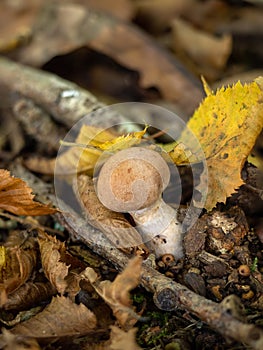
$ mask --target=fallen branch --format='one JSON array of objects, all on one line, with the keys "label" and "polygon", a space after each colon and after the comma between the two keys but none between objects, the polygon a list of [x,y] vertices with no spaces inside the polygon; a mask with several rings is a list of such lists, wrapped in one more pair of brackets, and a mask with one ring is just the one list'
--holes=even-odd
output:
[{"label": "fallen branch", "polygon": [[[0,85],[4,86],[12,94],[17,93],[21,96],[30,100],[42,108],[55,119],[61,123],[70,127],[86,115],[86,122],[95,125],[100,125],[102,120],[105,122],[105,115],[107,112],[107,119],[111,122],[109,126],[121,123],[128,122],[128,120],[120,114],[107,108],[107,110],[103,110],[104,104],[98,101],[96,97],[86,90],[73,83],[59,77],[53,74],[26,66],[15,62],[0,56]],[[100,108],[100,119],[97,112],[95,119],[93,112],[97,111]]]},{"label": "fallen branch", "polygon": [[[225,337],[245,344],[256,350],[261,350],[263,347],[263,330],[251,324],[244,323],[234,317],[226,311],[222,304],[218,304],[203,297],[191,291],[184,286],[168,278],[154,269],[144,262],[142,268],[141,283],[143,287],[154,294],[153,298],[156,305],[161,309],[171,311],[179,308],[191,312],[212,328]],[[111,244],[101,232],[88,225],[80,216],[71,210],[71,214],[63,213],[56,214],[57,220],[67,228],[72,239],[81,241],[93,251],[109,261],[118,269],[123,269],[126,265],[129,258]],[[56,205],[56,199],[54,195],[49,194],[42,181],[38,179],[32,174],[20,165],[16,165],[13,169],[14,174],[25,179],[28,183],[45,203],[50,202]],[[93,239],[96,235],[96,240]]]}]

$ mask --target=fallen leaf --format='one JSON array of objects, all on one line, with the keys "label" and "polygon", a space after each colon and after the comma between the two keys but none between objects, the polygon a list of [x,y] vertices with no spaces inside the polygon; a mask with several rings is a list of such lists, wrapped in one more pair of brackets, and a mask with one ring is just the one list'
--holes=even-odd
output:
[{"label": "fallen leaf", "polygon": [[22,285],[14,292],[8,296],[6,303],[2,306],[4,310],[26,310],[31,308],[41,303],[49,300],[52,296],[56,294],[56,290],[50,283],[46,282],[38,282],[34,283],[29,281]]},{"label": "fallen leaf", "polygon": [[140,281],[142,259],[137,256],[130,260],[123,272],[118,275],[112,283],[108,280],[100,282],[95,271],[89,267],[84,271],[83,276],[86,280],[87,278],[93,286],[96,291],[112,309],[114,315],[118,321],[121,326],[126,330],[130,329],[138,320],[138,316],[132,308],[132,303],[129,295],[129,291],[137,287]]},{"label": "fallen leaf", "polygon": [[116,138],[115,138],[111,141],[107,141],[104,143],[98,146],[100,149],[105,150],[109,152],[115,152],[124,149],[140,144],[142,138],[146,132],[146,131],[148,127],[146,126],[143,131],[134,132],[127,135],[122,135]]},{"label": "fallen leaf", "polygon": [[46,158],[39,156],[33,156],[28,158],[23,161],[24,165],[30,170],[41,174],[53,175],[57,158],[51,158],[53,159]]},{"label": "fallen leaf", "polygon": [[83,350],[121,350],[125,349],[126,350],[138,350],[142,349],[136,342],[136,336],[137,328],[132,328],[128,331],[126,332],[116,326],[111,326],[110,329],[111,327],[110,339],[104,342],[90,344],[89,343],[87,349],[86,346]]},{"label": "fallen leaf", "polygon": [[5,210],[17,215],[29,215],[34,216],[51,214],[56,213],[57,209],[49,207],[46,205],[33,201],[34,195],[32,195],[32,190],[23,180],[14,177],[10,175],[10,172],[4,169],[0,169],[0,209]]},{"label": "fallen leaf", "polygon": [[53,297],[53,298],[50,304],[41,312],[35,316],[15,326],[11,331],[13,334],[27,336],[35,338],[38,340],[51,338],[56,339],[62,337],[75,337],[87,335],[90,332],[95,329],[97,323],[95,315],[87,308],[82,304],[78,305],[74,303],[68,298],[61,296]]},{"label": "fallen leaf", "polygon": [[32,34],[32,28],[35,18],[36,14],[38,13],[39,9],[43,3],[43,0],[30,0],[28,1],[21,1],[18,3],[11,3],[8,1],[1,1],[0,22],[0,52],[7,52],[13,50],[18,47],[27,43],[29,39]]},{"label": "fallen leaf", "polygon": [[193,8],[196,8],[198,4],[195,0],[176,0],[178,1],[170,0],[145,0],[143,1],[136,1],[135,4],[137,12],[136,17],[137,22],[141,24],[144,28],[146,27],[148,31],[158,34],[166,32],[170,29],[171,22],[174,18],[179,17],[183,18],[193,11]]},{"label": "fallen leaf", "polygon": [[68,275],[69,271],[69,267],[61,260],[61,255],[65,253],[66,248],[64,243],[59,241],[54,237],[49,236],[42,231],[38,240],[40,249],[42,265],[46,276],[52,285],[56,288],[59,293],[63,294],[65,291],[68,285],[65,279]]},{"label": "fallen leaf", "polygon": [[106,237],[116,245],[120,249],[124,248],[124,251],[129,252],[132,248],[140,246],[140,250],[147,251],[147,249],[143,244],[141,236],[126,218],[124,214],[112,211],[103,206],[97,196],[92,178],[86,175],[79,175],[73,184],[73,188],[77,198],[83,209],[86,218],[90,224],[105,233]]},{"label": "fallen leaf", "polygon": [[110,338],[111,342],[109,349],[114,350],[124,350],[122,349],[129,350],[138,350],[142,349],[136,342],[136,338],[137,328],[132,328],[126,332],[115,326],[111,326],[111,334]]},{"label": "fallen leaf", "polygon": [[[234,193],[238,187],[244,183],[241,177],[241,170],[256,141],[257,137],[261,131],[263,126],[262,79],[257,81],[247,85],[243,85],[239,82],[235,85],[231,87],[218,89],[215,94],[211,94],[206,97],[187,124],[187,128],[183,132],[177,143],[184,145],[185,149],[193,149],[193,145],[189,144],[189,140],[191,140],[191,133],[195,134],[201,146],[197,152],[192,151],[191,154],[194,155],[195,161],[203,159],[200,151],[204,151],[208,172],[208,178],[204,173],[201,175],[200,184],[197,189],[203,194],[206,193],[206,188],[208,185],[208,192],[204,208],[211,210],[219,202],[225,203],[227,197]],[[177,149],[181,155],[179,147],[175,147],[169,154],[177,164]],[[261,83],[261,90],[259,86]]]},{"label": "fallen leaf", "polygon": [[19,336],[14,335],[9,331],[4,328],[2,328],[2,330],[3,336],[1,340],[4,344],[4,349],[7,350],[41,350],[41,349],[36,340],[23,335]]},{"label": "fallen leaf", "polygon": [[78,0],[74,1],[75,4],[79,4],[86,7],[88,9],[93,9],[91,10],[106,12],[123,20],[131,20],[133,16],[134,9],[134,5],[131,1],[127,0],[110,0],[104,1],[90,0]]},{"label": "fallen leaf", "polygon": [[[117,152],[119,150],[133,146],[140,143],[142,138],[146,131],[147,127],[142,131],[130,133],[126,135],[117,136],[113,131],[109,131],[98,127],[87,125],[83,125],[80,130],[75,142],[69,144],[70,148],[66,151],[57,157],[56,164],[56,175],[70,175],[83,172],[90,174],[92,174],[95,167],[99,159],[102,155],[104,151],[111,153]],[[54,159],[49,161],[51,165],[54,165]],[[67,146],[67,142],[62,142],[62,145]]]},{"label": "fallen leaf", "polygon": [[[77,171],[82,172],[92,172],[93,169],[97,161],[102,154],[102,152],[99,148],[99,146],[106,142],[113,140],[117,136],[112,132],[108,131],[98,127],[87,125],[83,125],[80,130],[78,135],[75,141],[75,143],[71,144],[69,149],[59,155],[56,160],[56,174],[59,175],[71,175],[76,173]],[[53,166],[55,164],[54,159],[50,160],[50,162]],[[63,146],[66,143],[62,143]]]},{"label": "fallen leaf", "polygon": [[216,36],[202,30],[196,28],[189,23],[181,19],[177,18],[172,21],[172,44],[175,51],[180,56],[186,60],[190,60],[197,75],[204,74],[207,79],[216,79],[219,75],[221,71],[225,66],[232,51],[232,37],[228,34],[226,34],[221,37]]},{"label": "fallen leaf", "polygon": [[34,245],[34,238],[28,238],[28,240],[18,234],[18,231],[14,231],[10,235],[11,239],[7,240],[4,246],[1,247],[1,254],[0,277],[0,306],[3,307],[8,300],[10,294],[14,293],[17,290],[28,280],[32,273],[36,265],[37,256],[37,252]]}]

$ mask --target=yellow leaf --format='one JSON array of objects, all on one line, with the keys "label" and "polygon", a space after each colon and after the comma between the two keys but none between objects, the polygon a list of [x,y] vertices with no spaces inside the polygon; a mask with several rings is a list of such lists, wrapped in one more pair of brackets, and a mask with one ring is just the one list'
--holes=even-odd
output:
[{"label": "yellow leaf", "polygon": [[[133,146],[140,143],[142,138],[146,131],[147,127],[142,131],[116,137],[116,135],[111,131],[105,130],[101,128],[87,125],[83,125],[74,143],[70,144],[72,147],[58,157],[56,165],[56,174],[72,174],[84,172],[84,171],[92,174],[98,160],[105,150],[110,153],[113,153],[119,150]],[[67,145],[67,143],[62,143],[62,144]]]},{"label": "yellow leaf", "polygon": [[[106,142],[115,138],[116,136],[111,132],[95,126],[83,125],[80,130],[78,135],[74,143],[70,144],[72,146],[66,151],[58,156],[56,162],[56,174],[67,175],[74,174],[78,171],[79,172],[85,172],[92,173],[95,165],[102,153],[98,146]],[[62,145],[68,144],[63,142],[62,142]]]},{"label": "yellow leaf", "polygon": [[131,147],[137,144],[140,144],[141,140],[145,133],[148,127],[147,125],[144,130],[137,132],[131,133],[125,136],[125,135],[120,136],[110,141],[108,141],[103,144],[99,146],[100,149],[109,151],[110,152],[114,152]]},{"label": "yellow leaf", "polygon": [[207,82],[203,76],[201,76],[201,78],[203,85],[204,90],[207,96],[211,95],[212,93],[213,95],[213,92]]},{"label": "yellow leaf", "polygon": [[2,268],[4,268],[6,264],[6,248],[4,246],[0,246],[0,270],[1,272]]},{"label": "yellow leaf", "polygon": [[[76,144],[83,144],[84,147],[73,147],[74,153],[72,159],[73,161],[73,165],[75,169],[77,168],[79,173],[80,172],[93,170],[99,158],[103,153],[100,149],[100,146],[110,141],[115,139],[116,136],[111,132],[102,128],[87,125],[83,125],[76,140]],[[85,145],[91,146],[95,148],[85,148],[84,149]]]},{"label": "yellow leaf", "polygon": [[[199,154],[193,153],[192,151],[184,142],[173,142],[172,144],[168,144],[167,147],[163,146],[162,147],[163,149],[169,153],[169,155],[174,162],[175,163],[179,166],[180,165],[185,165],[191,163],[197,163],[198,161],[202,161],[202,154],[200,158],[199,159]],[[173,147],[169,147],[169,145],[171,146]]]},{"label": "yellow leaf", "polygon": [[[214,94],[207,96],[189,121],[187,127],[183,132],[178,142],[183,144],[187,148],[192,149],[188,141],[191,137],[191,133],[194,133],[201,145],[203,151],[207,160],[208,176],[208,191],[205,209],[210,210],[219,202],[225,202],[227,197],[231,195],[244,182],[241,178],[241,170],[263,126],[263,115],[262,92],[259,85],[255,82],[247,85],[243,85],[239,82],[232,87],[222,88]],[[206,185],[206,180],[204,174],[201,178],[199,189],[201,193]],[[262,79],[259,83],[263,87]],[[198,158],[198,153],[194,155]],[[176,158],[173,158],[177,164]]]}]

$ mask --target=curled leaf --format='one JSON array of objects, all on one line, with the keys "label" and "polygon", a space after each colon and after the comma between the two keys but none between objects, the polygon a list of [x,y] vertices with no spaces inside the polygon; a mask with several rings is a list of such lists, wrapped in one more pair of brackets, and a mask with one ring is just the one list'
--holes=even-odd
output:
[{"label": "curled leaf", "polygon": [[76,182],[73,185],[74,191],[81,205],[85,212],[84,213],[89,223],[93,226],[101,230],[107,237],[111,241],[120,249],[124,248],[124,250],[132,250],[133,247],[138,247],[144,252],[148,250],[143,244],[141,236],[125,217],[124,214],[112,211],[103,206],[99,200],[96,193],[93,180],[88,175],[79,175]]},{"label": "curled leaf", "polygon": [[107,280],[101,282],[97,280],[93,268],[86,268],[85,272],[83,273],[83,277],[89,280],[97,292],[111,308],[120,325],[125,329],[130,329],[134,324],[137,321],[138,317],[135,313],[132,308],[132,303],[129,295],[129,291],[137,287],[140,281],[141,269],[141,265],[142,261],[140,257],[137,256],[130,260],[126,268],[117,276],[113,282]]},{"label": "curled leaf", "polygon": [[33,307],[44,301],[47,301],[52,296],[56,294],[56,290],[51,284],[47,282],[43,283],[44,282],[38,282],[34,283],[30,281],[20,286],[15,292],[8,296],[8,300],[6,302],[2,307],[6,310],[25,310]]},{"label": "curled leaf", "polygon": [[[35,267],[37,258],[37,252],[34,245],[34,240],[29,238],[28,244],[25,243],[26,241],[24,237],[24,242],[19,239],[19,234],[15,230],[11,235],[11,240],[6,242],[5,245],[1,247],[1,252],[0,279],[0,306],[4,306],[8,301],[9,295],[13,293],[21,287],[29,278],[31,274]],[[18,242],[16,243],[18,244],[12,245],[12,241]],[[17,236],[15,240],[12,239],[12,236]]]},{"label": "curled leaf", "polygon": [[54,237],[42,233],[39,239],[39,244],[41,255],[42,265],[46,276],[52,285],[56,288],[59,293],[63,294],[67,286],[67,283],[65,279],[68,275],[69,266],[68,266],[63,262],[61,260],[61,254],[65,253],[66,247],[65,249],[65,244],[59,241]]},{"label": "curled leaf", "polygon": [[[72,174],[86,172],[92,174],[98,160],[103,153],[105,151],[113,153],[122,149],[127,148],[140,143],[142,138],[146,131],[147,127],[142,131],[131,133],[127,135],[116,136],[113,131],[105,130],[101,128],[93,126],[83,125],[80,130],[75,142],[76,143],[70,143],[71,148],[59,156],[56,163],[56,174]],[[62,141],[62,145],[66,145],[68,144]]]},{"label": "curled leaf", "polygon": [[147,125],[142,131],[134,132],[127,135],[123,135],[116,138],[111,141],[107,141],[98,147],[103,150],[107,150],[109,152],[114,152],[131,147],[135,145],[140,144],[142,138],[146,132],[146,131],[148,127]]}]

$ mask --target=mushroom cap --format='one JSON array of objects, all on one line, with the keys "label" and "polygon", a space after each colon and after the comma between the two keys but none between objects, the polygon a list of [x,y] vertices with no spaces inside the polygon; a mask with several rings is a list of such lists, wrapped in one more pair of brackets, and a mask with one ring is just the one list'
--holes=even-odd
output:
[{"label": "mushroom cap", "polygon": [[170,178],[170,171],[166,162],[159,153],[150,149],[139,147],[132,147],[120,151],[108,159],[100,171],[97,183],[97,194],[99,199],[105,207],[118,212],[130,212],[149,207],[159,199],[163,191],[168,185]]}]

